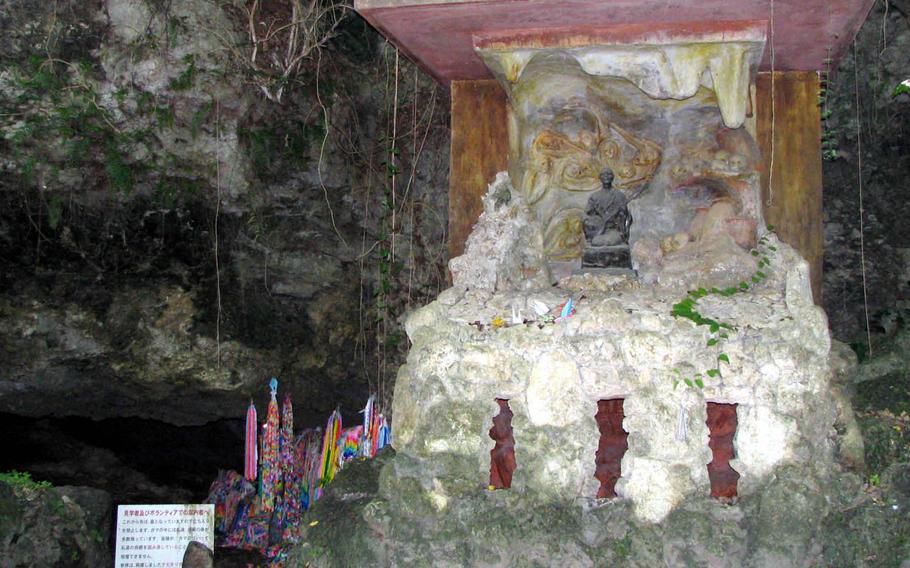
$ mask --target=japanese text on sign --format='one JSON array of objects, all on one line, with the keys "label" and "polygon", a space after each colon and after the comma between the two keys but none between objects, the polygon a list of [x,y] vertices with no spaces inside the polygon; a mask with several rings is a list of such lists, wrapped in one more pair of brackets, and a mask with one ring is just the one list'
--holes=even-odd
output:
[{"label": "japanese text on sign", "polygon": [[214,550],[214,505],[118,505],[116,539],[115,568],[181,568],[184,553],[187,546],[191,541],[199,541]]}]

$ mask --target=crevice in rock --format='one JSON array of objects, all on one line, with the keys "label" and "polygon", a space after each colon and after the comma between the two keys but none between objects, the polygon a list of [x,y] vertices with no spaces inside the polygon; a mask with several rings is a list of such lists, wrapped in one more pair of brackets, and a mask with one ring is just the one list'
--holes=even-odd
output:
[{"label": "crevice in rock", "polygon": [[624,409],[623,411],[624,399],[598,400],[598,410],[595,417],[600,434],[598,446],[595,456],[595,471],[594,476],[600,483],[596,496],[598,498],[609,498],[616,497],[615,484],[621,476],[621,461],[628,447],[627,439],[628,433],[623,429]]},{"label": "crevice in rock", "polygon": [[516,466],[514,451],[514,439],[512,427],[512,419],[513,415],[507,399],[496,398],[500,411],[493,419],[493,425],[489,432],[489,437],[495,441],[494,447],[491,451],[490,481],[489,485],[495,489],[507,489],[511,487],[512,476]]},{"label": "crevice in rock", "polygon": [[712,450],[713,460],[707,465],[711,487],[711,496],[718,498],[731,498],[737,496],[737,485],[740,475],[728,464],[735,456],[733,442],[737,426],[737,404],[728,404],[707,402],[707,418],[706,422],[709,430],[709,446]]}]

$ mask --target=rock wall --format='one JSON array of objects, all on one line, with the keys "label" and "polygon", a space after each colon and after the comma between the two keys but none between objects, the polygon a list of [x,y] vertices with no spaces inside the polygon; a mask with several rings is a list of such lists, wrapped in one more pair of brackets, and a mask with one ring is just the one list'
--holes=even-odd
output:
[{"label": "rock wall", "polygon": [[[26,415],[141,416],[179,424],[197,424],[223,417],[240,417],[250,396],[265,403],[265,382],[274,374],[292,394],[302,423],[316,423],[339,404],[352,413],[373,389],[388,398],[403,339],[398,317],[410,305],[434,297],[444,279],[448,148],[447,103],[444,92],[403,58],[399,58],[359,17],[338,7],[340,23],[282,84],[281,102],[263,95],[263,73],[249,69],[249,38],[243,2],[111,0],[62,5],[31,1],[3,3],[0,15],[7,33],[0,42],[0,102],[8,111],[0,121],[0,252],[0,411]],[[275,15],[286,5],[274,3]]]},{"label": "rock wall", "polygon": [[[848,51],[837,69],[832,69],[827,97],[823,96],[823,143],[825,148],[824,177],[825,248],[823,286],[823,300],[835,338],[850,343],[866,343],[866,302],[874,344],[883,342],[876,334],[892,335],[899,327],[906,327],[910,321],[907,302],[910,297],[910,235],[904,228],[909,214],[907,174],[910,168],[910,95],[894,96],[894,90],[900,82],[910,78],[910,59],[906,56],[910,45],[910,8],[905,1],[876,2],[856,39],[856,49]],[[862,212],[859,201],[859,170],[861,160],[864,198]],[[861,256],[865,259],[866,283],[864,291]],[[861,235],[865,252],[861,254]]]},{"label": "rock wall", "polygon": [[4,566],[14,567],[37,566],[60,566],[93,568],[110,565],[112,560],[108,544],[111,528],[112,503],[109,495],[102,491],[85,487],[45,487],[29,481],[11,483],[0,481],[0,550]]}]

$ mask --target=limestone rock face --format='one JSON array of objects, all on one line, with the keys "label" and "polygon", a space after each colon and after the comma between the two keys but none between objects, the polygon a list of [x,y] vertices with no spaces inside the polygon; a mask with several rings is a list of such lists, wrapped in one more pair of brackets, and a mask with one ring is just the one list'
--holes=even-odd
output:
[{"label": "limestone rock face", "polygon": [[465,255],[452,259],[449,263],[455,287],[492,292],[501,289],[515,288],[523,283],[545,285],[552,279],[544,252],[543,237],[538,224],[533,221],[533,215],[521,196],[512,186],[508,174],[500,172],[489,188],[488,194],[483,199],[484,210],[467,241]]},{"label": "limestone rock face", "polygon": [[[144,417],[181,425],[241,417],[251,397],[259,404],[267,402],[266,383],[274,375],[294,398],[300,423],[315,424],[340,405],[346,414],[362,407],[376,376],[392,377],[404,356],[398,318],[408,306],[436,296],[444,278],[448,151],[447,104],[435,104],[438,86],[423,74],[401,85],[401,101],[411,96],[421,104],[395,110],[400,123],[412,124],[411,111],[421,115],[422,151],[399,154],[394,164],[407,182],[390,209],[383,204],[386,173],[370,166],[388,158],[386,126],[392,124],[391,94],[375,88],[388,71],[376,62],[387,55],[376,32],[360,29],[352,12],[335,2],[338,17],[347,13],[331,40],[300,61],[299,73],[280,79],[284,89],[280,104],[265,97],[257,83],[268,78],[249,69],[252,42],[247,11],[239,2],[114,0],[58,4],[32,0],[0,3],[0,61],[0,250],[0,412],[28,416]],[[259,7],[263,28],[288,30],[274,19],[292,18],[293,2]],[[381,310],[383,339],[373,323]],[[276,54],[289,47],[269,40]],[[415,71],[403,60],[402,77]],[[262,62],[272,56],[257,48]]]},{"label": "limestone rock face", "polygon": [[437,465],[386,450],[375,459],[354,463],[342,471],[310,513],[300,543],[290,556],[288,564],[321,567],[352,566],[572,566],[623,566],[649,568],[655,566],[710,566],[719,568],[899,565],[907,556],[905,537],[910,521],[905,513],[907,465],[894,468],[882,476],[882,499],[862,490],[857,476],[835,475],[822,484],[810,480],[821,472],[808,468],[785,465],[766,478],[754,494],[741,497],[735,504],[725,505],[705,495],[690,496],[658,524],[637,519],[631,501],[622,498],[596,502],[581,500],[542,503],[526,494],[510,490],[492,491],[478,487],[457,489],[443,471],[452,472],[455,461],[440,455]]},{"label": "limestone rock face", "polygon": [[112,565],[112,560],[107,543],[111,527],[111,515],[112,503],[109,495],[103,491],[81,487],[35,487],[27,484],[12,486],[0,481],[0,565],[5,567],[34,566],[64,566],[92,568]]},{"label": "limestone rock face", "polygon": [[[812,302],[806,263],[788,246],[769,234],[765,241],[774,252],[764,279],[744,292],[730,295],[708,294],[697,303],[703,317],[727,323],[733,328],[719,346],[710,342],[709,328],[670,314],[674,305],[686,296],[686,284],[675,277],[668,280],[676,285],[643,286],[632,279],[591,275],[568,278],[556,287],[501,277],[507,264],[499,255],[513,247],[517,214],[491,208],[501,176],[486,196],[487,209],[469,243],[467,255],[452,262],[456,286],[429,305],[413,313],[406,326],[412,345],[407,364],[400,369],[394,400],[397,451],[414,459],[433,464],[444,487],[450,477],[468,485],[483,486],[489,477],[491,441],[487,434],[500,397],[510,401],[517,464],[510,489],[546,501],[593,499],[599,486],[594,474],[599,435],[595,417],[599,400],[624,399],[624,428],[628,433],[628,449],[623,458],[616,493],[631,502],[638,519],[659,523],[687,498],[710,493],[707,465],[712,460],[706,417],[706,402],[738,404],[732,468],[739,473],[738,495],[750,495],[778,468],[791,464],[832,464],[836,406],[830,385],[829,340],[826,317]],[[554,318],[569,298],[574,302],[574,315]],[[681,379],[703,376],[704,388],[688,388]],[[438,465],[443,458],[459,461],[457,474]],[[550,307],[551,315],[538,316],[534,306]],[[478,258],[480,250],[492,254],[487,263]],[[487,293],[482,295],[468,289],[477,284]],[[716,366],[719,374],[703,374]]]}]

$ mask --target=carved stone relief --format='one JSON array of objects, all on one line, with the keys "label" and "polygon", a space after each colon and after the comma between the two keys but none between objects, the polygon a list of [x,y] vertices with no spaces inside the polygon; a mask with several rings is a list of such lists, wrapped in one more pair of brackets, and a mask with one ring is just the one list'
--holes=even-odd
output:
[{"label": "carved stone relief", "polygon": [[590,110],[574,108],[568,108],[556,116],[551,127],[541,131],[531,143],[522,189],[528,204],[534,208],[545,227],[545,246],[550,259],[568,261],[581,257],[585,240],[582,221],[589,195],[601,188],[600,175],[605,168],[611,169],[615,176],[613,187],[623,192],[630,201],[643,192],[660,164],[661,148],[656,143],[636,135]]},{"label": "carved stone relief", "polygon": [[[628,66],[629,61],[613,61],[621,50],[612,48],[587,50],[605,59],[595,73],[580,52],[561,48],[537,49],[522,61],[521,72],[511,77],[497,75],[510,96],[511,111],[510,174],[542,227],[546,255],[557,277],[603,268],[634,269],[644,283],[689,278],[702,282],[740,279],[756,268],[748,251],[763,228],[760,198],[760,158],[753,138],[742,124],[749,112],[748,83],[726,93],[704,84],[685,91],[653,93],[629,73],[657,72],[656,81],[672,81],[679,73],[666,75],[658,68]],[[719,101],[725,96],[730,106],[743,109],[742,120],[730,121]],[[614,174],[610,189],[603,188],[599,176],[608,169]],[[731,57],[724,63],[732,69],[747,70],[741,58]],[[608,63],[625,72],[611,75]],[[617,217],[609,222],[604,219],[604,210]],[[683,58],[673,64],[677,71],[682,68]]]}]

